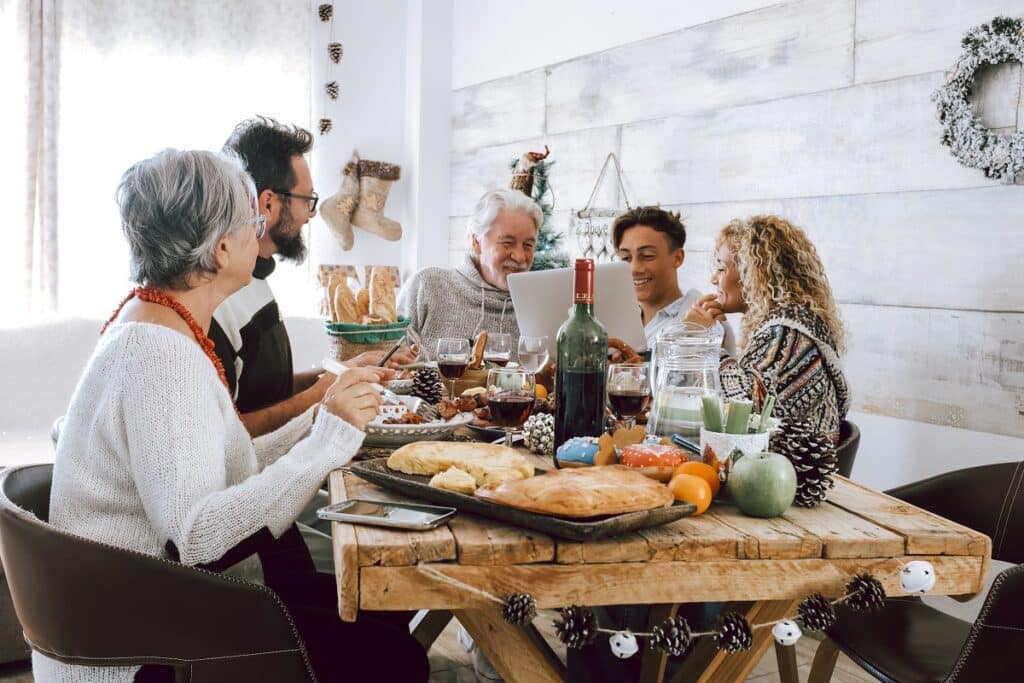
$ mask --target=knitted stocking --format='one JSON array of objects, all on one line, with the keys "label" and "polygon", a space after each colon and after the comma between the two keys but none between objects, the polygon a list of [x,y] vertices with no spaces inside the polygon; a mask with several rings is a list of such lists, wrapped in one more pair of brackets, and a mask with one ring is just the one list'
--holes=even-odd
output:
[{"label": "knitted stocking", "polygon": [[359,159],[354,153],[353,160],[347,163],[343,171],[341,187],[336,194],[324,200],[320,210],[321,215],[338,241],[343,250],[347,251],[351,249],[354,243],[354,235],[351,224],[351,217],[357,206],[359,197],[359,185],[357,165]]},{"label": "knitted stocking", "polygon": [[400,166],[384,162],[360,160],[358,164],[359,188],[359,198],[357,207],[352,217],[353,224],[386,240],[397,241],[402,237],[402,227],[398,222],[384,216],[382,212],[392,183],[399,178]]}]

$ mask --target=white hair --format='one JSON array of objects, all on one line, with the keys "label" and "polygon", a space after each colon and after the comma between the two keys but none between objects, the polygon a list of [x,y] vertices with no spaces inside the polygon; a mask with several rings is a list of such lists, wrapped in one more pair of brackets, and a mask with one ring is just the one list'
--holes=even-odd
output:
[{"label": "white hair", "polygon": [[503,209],[510,211],[521,211],[527,214],[533,221],[538,231],[543,222],[543,213],[539,205],[532,199],[519,190],[505,189],[487,191],[478,201],[473,213],[467,221],[467,238],[471,239],[474,234],[480,239],[488,232],[499,213]]}]

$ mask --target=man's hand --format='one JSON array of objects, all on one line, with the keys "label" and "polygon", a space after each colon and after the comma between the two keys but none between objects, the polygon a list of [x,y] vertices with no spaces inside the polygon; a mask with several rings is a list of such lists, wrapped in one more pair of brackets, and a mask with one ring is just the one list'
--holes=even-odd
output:
[{"label": "man's hand", "polygon": [[353,368],[340,375],[327,390],[323,402],[326,409],[360,430],[364,430],[367,423],[376,417],[383,399],[372,385],[386,380],[389,375],[394,374],[390,370],[373,367]]}]

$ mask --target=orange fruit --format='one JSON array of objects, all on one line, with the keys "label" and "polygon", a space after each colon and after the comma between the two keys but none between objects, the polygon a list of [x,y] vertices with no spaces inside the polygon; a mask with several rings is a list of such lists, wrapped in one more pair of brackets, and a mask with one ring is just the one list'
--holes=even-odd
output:
[{"label": "orange fruit", "polygon": [[690,503],[696,506],[695,515],[699,515],[706,511],[710,505],[713,498],[709,484],[702,477],[691,474],[681,473],[673,476],[668,485],[670,491],[677,500]]},{"label": "orange fruit", "polygon": [[709,485],[713,497],[718,495],[720,487],[720,481],[718,473],[714,467],[708,464],[697,461],[688,461],[676,467],[673,472],[673,476],[683,473],[698,476],[705,480]]},{"label": "orange fruit", "polygon": [[546,388],[541,384],[537,383],[535,387],[535,397],[538,399],[546,399],[548,396],[548,392]]}]

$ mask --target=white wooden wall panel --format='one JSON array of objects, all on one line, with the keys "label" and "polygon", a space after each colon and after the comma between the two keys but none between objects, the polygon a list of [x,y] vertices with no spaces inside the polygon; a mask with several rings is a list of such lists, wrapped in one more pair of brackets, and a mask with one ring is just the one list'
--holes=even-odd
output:
[{"label": "white wooden wall panel", "polygon": [[855,76],[858,83],[891,79],[902,76],[949,69],[962,51],[960,41],[966,31],[999,15],[1024,16],[1024,7],[1021,0],[856,0],[856,59]]},{"label": "white wooden wall panel", "polygon": [[853,0],[808,0],[781,4],[551,66],[548,87],[548,132],[560,132],[666,116],[846,86],[853,81]]},{"label": "white wooden wall panel", "polygon": [[452,150],[458,151],[504,142],[538,137],[544,135],[545,101],[545,70],[537,70],[496,80],[454,91],[452,106]]}]

